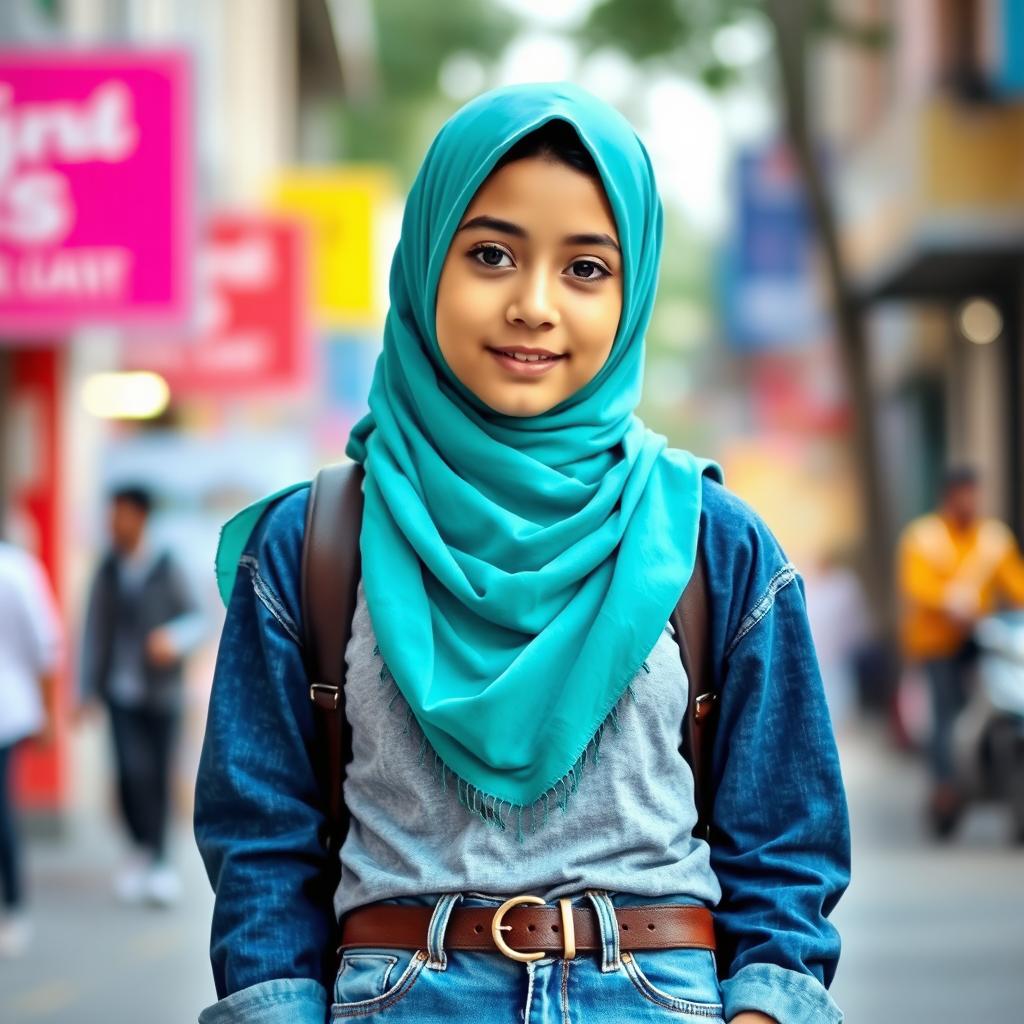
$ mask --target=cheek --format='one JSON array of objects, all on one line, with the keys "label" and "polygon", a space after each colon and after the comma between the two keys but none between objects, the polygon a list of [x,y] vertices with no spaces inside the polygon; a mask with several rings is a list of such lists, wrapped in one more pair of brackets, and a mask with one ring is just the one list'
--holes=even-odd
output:
[{"label": "cheek", "polygon": [[487,292],[473,276],[446,270],[439,284],[435,315],[435,326],[439,345],[446,358],[455,357],[461,352],[477,348],[484,334],[484,329],[490,314]]},{"label": "cheek", "polygon": [[[574,340],[577,353],[595,373],[604,363],[611,351],[617,331],[621,308],[621,303],[617,296],[613,294],[598,301],[591,301],[580,307],[574,319]],[[596,361],[597,367],[591,367]]]}]

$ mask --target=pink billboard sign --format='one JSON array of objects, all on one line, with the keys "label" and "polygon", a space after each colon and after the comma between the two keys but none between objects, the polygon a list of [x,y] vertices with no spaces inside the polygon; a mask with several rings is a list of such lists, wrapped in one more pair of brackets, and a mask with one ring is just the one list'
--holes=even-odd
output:
[{"label": "pink billboard sign", "polygon": [[0,50],[0,336],[58,332],[95,324],[181,324],[192,310],[193,194],[190,60],[184,52],[111,51],[55,52]]}]

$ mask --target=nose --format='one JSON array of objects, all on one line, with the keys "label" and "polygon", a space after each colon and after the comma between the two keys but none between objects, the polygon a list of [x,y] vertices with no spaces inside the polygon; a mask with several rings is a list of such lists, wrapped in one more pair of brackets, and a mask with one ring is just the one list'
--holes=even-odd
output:
[{"label": "nose", "polygon": [[509,323],[535,330],[546,330],[555,327],[561,320],[554,298],[554,287],[547,274],[539,268],[534,273],[520,275],[519,280],[521,284],[509,305],[506,316]]}]

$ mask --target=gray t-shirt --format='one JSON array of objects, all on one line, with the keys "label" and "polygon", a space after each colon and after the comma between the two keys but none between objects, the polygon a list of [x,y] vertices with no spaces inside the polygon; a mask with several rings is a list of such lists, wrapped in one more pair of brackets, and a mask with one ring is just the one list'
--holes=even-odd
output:
[{"label": "gray t-shirt", "polygon": [[432,753],[402,697],[384,674],[361,584],[346,655],[345,712],[352,728],[353,754],[343,789],[352,824],[340,852],[343,875],[334,900],[337,915],[381,899],[456,891],[471,891],[488,894],[534,894],[550,901],[594,888],[649,897],[678,897],[680,901],[716,905],[722,893],[710,865],[708,845],[691,834],[696,821],[692,773],[679,747],[687,700],[687,681],[669,624],[616,708],[617,728],[604,728],[598,763],[589,763],[565,811],[552,804],[546,822],[517,841],[515,825],[502,832],[460,804],[450,772],[445,790]]}]

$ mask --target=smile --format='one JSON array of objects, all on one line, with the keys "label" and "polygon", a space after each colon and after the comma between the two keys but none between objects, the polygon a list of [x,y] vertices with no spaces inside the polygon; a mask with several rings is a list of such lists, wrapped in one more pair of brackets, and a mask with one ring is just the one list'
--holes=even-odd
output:
[{"label": "smile", "polygon": [[564,355],[545,352],[531,352],[527,350],[503,350],[488,348],[488,352],[493,356],[501,366],[509,372],[518,376],[534,377],[542,375],[549,371],[554,365],[564,359]]}]

